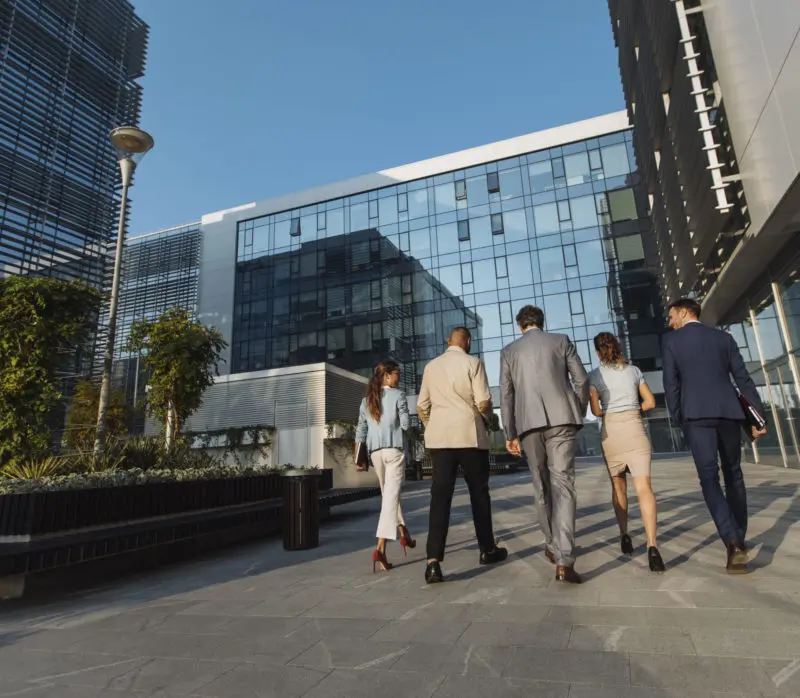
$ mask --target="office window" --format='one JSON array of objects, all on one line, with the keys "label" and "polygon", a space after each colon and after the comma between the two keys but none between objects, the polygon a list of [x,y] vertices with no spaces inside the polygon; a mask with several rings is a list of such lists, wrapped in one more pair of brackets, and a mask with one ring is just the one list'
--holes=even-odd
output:
[{"label": "office window", "polygon": [[491,229],[493,235],[500,235],[504,233],[503,217],[501,213],[491,214]]},{"label": "office window", "polygon": [[619,190],[611,191],[607,193],[612,222],[619,222],[629,220],[634,220],[638,218],[633,190],[628,188]]},{"label": "office window", "polygon": [[455,185],[455,196],[456,200],[467,200],[467,195],[466,184],[465,180],[461,179],[462,180],[456,180]]},{"label": "office window", "polygon": [[529,178],[532,194],[541,193],[552,190],[554,187],[552,167],[550,159],[542,162],[530,164],[528,168]]},{"label": "office window", "polygon": [[643,248],[642,237],[638,234],[627,236],[615,239],[617,258],[620,263],[624,263],[634,261],[641,260],[645,257]]},{"label": "office window", "polygon": [[624,144],[617,144],[602,148],[602,156],[604,173],[606,178],[627,175],[630,171],[627,150]]},{"label": "office window", "polygon": [[589,151],[589,159],[591,170],[593,171],[602,169],[602,161],[599,149],[594,149]]},{"label": "office window", "polygon": [[495,259],[495,270],[497,278],[506,278],[508,275],[506,260],[506,256],[502,256]]},{"label": "office window", "polygon": [[401,212],[408,212],[408,196],[405,192],[398,195],[398,210]]},{"label": "office window", "polygon": [[324,230],[326,227],[326,212],[322,212],[317,214],[317,230]]},{"label": "office window", "polygon": [[461,265],[462,283],[467,284],[473,284],[472,262],[466,262]]},{"label": "office window", "polygon": [[572,315],[581,315],[584,311],[583,307],[582,296],[580,292],[573,292],[569,294],[569,298]]},{"label": "office window", "polygon": [[562,158],[554,158],[552,161],[553,173],[556,178],[561,178],[565,177],[565,173],[564,162]]},{"label": "office window", "polygon": [[470,240],[470,235],[469,220],[463,221],[458,221],[458,240],[462,242]]},{"label": "office window", "polygon": [[491,172],[487,174],[487,189],[489,193],[500,193],[500,188],[499,177],[497,172]]},{"label": "office window", "polygon": [[570,205],[568,200],[563,201],[558,201],[558,212],[559,222],[565,222],[571,219],[570,209]]},{"label": "office window", "polygon": [[378,205],[378,201],[374,200],[369,202],[369,218],[371,219],[378,218],[379,214]]},{"label": "office window", "polygon": [[564,254],[565,266],[570,267],[577,266],[576,250],[574,245],[565,245],[563,249]]},{"label": "office window", "polygon": [[292,218],[291,221],[290,236],[297,237],[301,235],[301,225],[299,216],[296,218]]}]

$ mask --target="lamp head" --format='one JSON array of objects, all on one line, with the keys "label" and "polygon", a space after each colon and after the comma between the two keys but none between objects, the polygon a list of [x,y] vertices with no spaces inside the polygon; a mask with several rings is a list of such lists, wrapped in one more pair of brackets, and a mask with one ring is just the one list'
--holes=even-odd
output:
[{"label": "lamp head", "polygon": [[154,145],[154,140],[147,132],[132,126],[122,126],[113,130],[110,135],[110,139],[116,151],[118,160],[122,161],[126,159],[132,160],[134,164],[138,163],[148,151],[152,149]]}]

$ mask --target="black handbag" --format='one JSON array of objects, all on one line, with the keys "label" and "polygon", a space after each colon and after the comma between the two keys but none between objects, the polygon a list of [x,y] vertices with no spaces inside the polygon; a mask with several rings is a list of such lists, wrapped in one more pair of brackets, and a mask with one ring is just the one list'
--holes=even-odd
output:
[{"label": "black handbag", "polygon": [[358,443],[355,459],[356,468],[360,471],[364,471],[368,470],[370,463],[367,451],[367,447],[365,443]]},{"label": "black handbag", "polygon": [[762,431],[767,425],[766,420],[742,393],[737,391],[739,401],[743,411],[745,431],[749,439],[753,440],[752,431],[754,427],[758,431]]}]

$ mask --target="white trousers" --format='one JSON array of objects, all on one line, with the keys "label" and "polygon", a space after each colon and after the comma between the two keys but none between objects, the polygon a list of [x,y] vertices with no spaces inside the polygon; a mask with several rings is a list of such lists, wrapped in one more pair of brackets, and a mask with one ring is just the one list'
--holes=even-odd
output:
[{"label": "white trousers", "polygon": [[380,484],[382,495],[382,503],[380,516],[376,534],[376,537],[391,540],[397,540],[397,526],[405,524],[400,501],[402,487],[405,477],[405,458],[403,450],[392,448],[376,450],[371,455],[371,460]]}]

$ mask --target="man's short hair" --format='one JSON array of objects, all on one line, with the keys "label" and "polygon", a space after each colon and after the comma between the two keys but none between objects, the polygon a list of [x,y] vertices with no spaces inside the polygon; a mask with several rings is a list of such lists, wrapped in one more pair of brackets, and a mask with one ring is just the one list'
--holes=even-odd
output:
[{"label": "man's short hair", "polygon": [[451,331],[450,338],[453,339],[458,338],[463,339],[467,339],[471,338],[471,333],[469,329],[463,326],[454,327]]},{"label": "man's short hair", "polygon": [[524,330],[530,327],[535,327],[542,329],[544,325],[544,312],[539,308],[532,305],[526,305],[520,309],[516,317],[516,321],[519,327]]},{"label": "man's short hair", "polygon": [[696,300],[692,298],[681,298],[669,304],[668,309],[669,310],[674,308],[679,310],[684,309],[688,311],[699,319],[701,314],[702,308],[700,303]]}]

